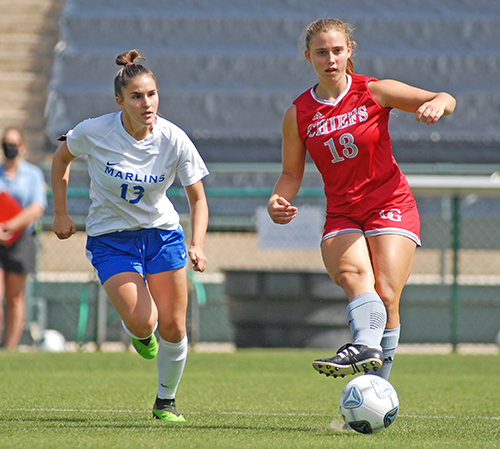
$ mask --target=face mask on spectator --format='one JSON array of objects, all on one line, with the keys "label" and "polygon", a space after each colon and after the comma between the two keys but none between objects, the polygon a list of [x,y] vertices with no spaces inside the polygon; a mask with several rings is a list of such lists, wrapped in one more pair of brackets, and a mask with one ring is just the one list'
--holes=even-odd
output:
[{"label": "face mask on spectator", "polygon": [[18,156],[19,152],[18,146],[15,144],[10,143],[2,142],[2,146],[5,156],[6,159],[10,160],[14,159]]}]

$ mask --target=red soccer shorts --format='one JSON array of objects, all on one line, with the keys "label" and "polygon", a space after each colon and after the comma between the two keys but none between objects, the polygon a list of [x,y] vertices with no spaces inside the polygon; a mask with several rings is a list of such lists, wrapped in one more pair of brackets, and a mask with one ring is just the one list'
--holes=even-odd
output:
[{"label": "red soccer shorts", "polygon": [[419,246],[421,245],[420,236],[420,222],[418,210],[414,200],[410,205],[407,201],[404,205],[391,204],[381,209],[372,209],[363,214],[362,213],[351,216],[327,214],[322,241],[342,234],[351,233],[361,233],[368,237],[380,235],[400,235],[411,239]]}]

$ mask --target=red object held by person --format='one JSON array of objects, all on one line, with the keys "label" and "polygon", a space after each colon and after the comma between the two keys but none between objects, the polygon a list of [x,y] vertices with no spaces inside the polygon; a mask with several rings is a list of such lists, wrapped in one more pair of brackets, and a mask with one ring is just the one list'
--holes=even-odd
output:
[{"label": "red object held by person", "polygon": [[[0,223],[4,223],[15,216],[22,211],[22,207],[18,200],[6,191],[2,191],[0,194]],[[24,230],[20,230],[15,232],[11,238],[2,244],[7,247],[10,246],[23,234]]]}]

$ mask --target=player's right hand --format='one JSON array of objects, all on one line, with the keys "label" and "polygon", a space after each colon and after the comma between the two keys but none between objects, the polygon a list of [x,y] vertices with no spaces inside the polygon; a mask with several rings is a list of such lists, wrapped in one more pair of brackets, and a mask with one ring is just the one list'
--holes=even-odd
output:
[{"label": "player's right hand", "polygon": [[64,215],[55,215],[52,228],[54,232],[59,239],[67,239],[71,237],[76,232],[76,228],[75,224],[68,214]]},{"label": "player's right hand", "polygon": [[282,197],[273,197],[268,202],[267,210],[273,222],[277,224],[286,224],[290,222],[296,216],[298,209],[297,207],[291,205],[289,201]]}]

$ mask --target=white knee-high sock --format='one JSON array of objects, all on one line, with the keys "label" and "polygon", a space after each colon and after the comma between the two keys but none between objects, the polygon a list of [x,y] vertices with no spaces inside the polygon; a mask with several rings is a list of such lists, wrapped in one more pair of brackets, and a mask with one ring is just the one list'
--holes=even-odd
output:
[{"label": "white knee-high sock", "polygon": [[158,326],[158,322],[157,321],[153,332],[147,337],[138,337],[131,332],[128,328],[123,320],[121,321],[122,325],[125,331],[129,336],[139,340],[145,340],[153,335],[156,330]]},{"label": "white knee-high sock", "polygon": [[174,399],[183,372],[187,357],[188,349],[188,340],[187,335],[179,343],[172,343],[165,340],[160,337],[159,341],[157,358],[158,380],[158,397],[161,399]]},{"label": "white knee-high sock", "polygon": [[381,342],[383,353],[384,359],[382,367],[374,374],[376,374],[388,380],[392,366],[393,361],[399,341],[401,325],[396,328],[392,329],[385,329]]},{"label": "white knee-high sock", "polygon": [[373,347],[379,347],[386,324],[387,318],[386,310],[384,305],[378,294],[372,292],[368,292],[359,295],[350,302],[347,308],[349,324],[355,344],[361,344]]}]

